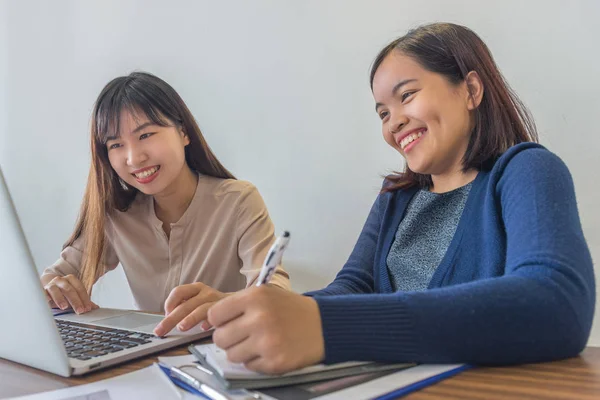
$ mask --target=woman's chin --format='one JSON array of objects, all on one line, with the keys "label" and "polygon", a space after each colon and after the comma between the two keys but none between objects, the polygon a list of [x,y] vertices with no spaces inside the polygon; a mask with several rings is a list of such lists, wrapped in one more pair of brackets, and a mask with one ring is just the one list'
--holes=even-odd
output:
[{"label": "woman's chin", "polygon": [[423,163],[411,162],[407,162],[408,167],[413,173],[425,175],[429,174],[429,170]]}]

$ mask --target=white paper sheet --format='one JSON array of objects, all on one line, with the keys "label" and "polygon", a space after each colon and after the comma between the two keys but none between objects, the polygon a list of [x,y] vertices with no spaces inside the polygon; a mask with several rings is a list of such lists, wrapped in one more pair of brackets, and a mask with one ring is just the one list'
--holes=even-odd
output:
[{"label": "white paper sheet", "polygon": [[[242,364],[234,363],[230,362],[227,358],[226,352],[213,344],[196,345],[195,348],[205,355],[208,363],[212,365],[221,375],[227,379],[269,379],[273,376],[259,373],[248,369]],[[344,368],[370,364],[367,362],[345,362],[330,365],[320,364],[310,366],[281,375],[281,377],[295,376]]]},{"label": "white paper sheet", "polygon": [[111,400],[129,400],[134,399],[157,400],[178,400],[182,398],[181,394],[155,363],[154,365],[126,374],[88,384],[42,393],[14,398],[12,399],[27,400],[90,400],[94,399]]}]

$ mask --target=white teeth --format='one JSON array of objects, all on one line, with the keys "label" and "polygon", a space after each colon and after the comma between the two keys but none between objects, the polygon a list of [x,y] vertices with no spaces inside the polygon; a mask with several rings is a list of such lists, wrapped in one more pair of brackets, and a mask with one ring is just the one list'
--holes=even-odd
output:
[{"label": "white teeth", "polygon": [[404,138],[400,143],[401,150],[402,149],[403,149],[409,144],[422,136],[423,131],[419,131],[418,133],[414,133]]},{"label": "white teeth", "polygon": [[150,169],[137,174],[133,174],[139,179],[144,179],[154,174],[158,169],[158,167],[154,167]]}]

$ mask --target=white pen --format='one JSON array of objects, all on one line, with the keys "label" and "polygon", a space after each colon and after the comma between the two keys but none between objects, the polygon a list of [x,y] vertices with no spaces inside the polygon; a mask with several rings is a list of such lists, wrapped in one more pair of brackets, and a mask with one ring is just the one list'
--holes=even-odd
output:
[{"label": "white pen", "polygon": [[271,247],[268,252],[261,270],[257,281],[256,286],[260,286],[269,282],[274,273],[277,266],[281,261],[283,253],[287,246],[289,242],[290,238],[290,234],[288,231],[284,231],[282,235],[278,237],[274,244]]}]

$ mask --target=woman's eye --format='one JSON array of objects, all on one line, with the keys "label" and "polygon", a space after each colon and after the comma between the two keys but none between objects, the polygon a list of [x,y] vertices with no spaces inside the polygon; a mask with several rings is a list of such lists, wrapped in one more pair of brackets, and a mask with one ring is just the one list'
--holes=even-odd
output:
[{"label": "woman's eye", "polygon": [[388,112],[384,111],[385,112],[381,112],[380,111],[379,116],[381,120],[385,119],[388,114]]},{"label": "woman's eye", "polygon": [[118,148],[119,146],[120,148],[120,144],[119,143],[115,143],[108,146],[109,150]]},{"label": "woman's eye", "polygon": [[150,133],[145,133],[140,135],[140,140],[145,139],[149,137],[155,133],[153,132],[148,132]]},{"label": "woman's eye", "polygon": [[408,91],[410,92],[406,92],[402,94],[401,99],[403,103],[408,97],[409,97],[416,92],[414,91]]}]

